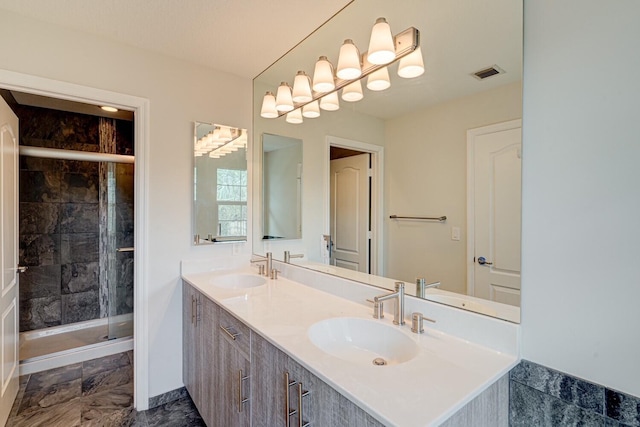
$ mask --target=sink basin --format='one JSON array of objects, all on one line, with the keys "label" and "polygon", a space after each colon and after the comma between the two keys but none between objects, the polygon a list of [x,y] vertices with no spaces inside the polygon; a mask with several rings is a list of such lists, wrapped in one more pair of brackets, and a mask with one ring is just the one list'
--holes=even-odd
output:
[{"label": "sink basin", "polygon": [[210,279],[210,283],[214,286],[221,288],[234,289],[239,289],[252,288],[266,284],[266,279],[258,275],[242,274],[232,274],[228,275],[218,276]]},{"label": "sink basin", "polygon": [[349,318],[343,317],[324,320],[313,324],[308,331],[308,335],[313,344],[328,354],[346,361],[378,365],[397,365],[413,359],[418,353],[418,347],[413,340],[396,328],[377,321],[358,318]]}]

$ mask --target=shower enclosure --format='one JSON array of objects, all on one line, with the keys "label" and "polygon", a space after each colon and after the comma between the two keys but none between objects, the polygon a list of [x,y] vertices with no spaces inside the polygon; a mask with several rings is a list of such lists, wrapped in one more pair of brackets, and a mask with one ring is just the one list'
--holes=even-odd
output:
[{"label": "shower enclosure", "polygon": [[115,120],[36,108],[22,109],[20,137],[19,247],[20,264],[29,268],[20,278],[20,358],[23,363],[61,355],[119,340],[129,339],[133,336],[134,168],[132,124]]}]

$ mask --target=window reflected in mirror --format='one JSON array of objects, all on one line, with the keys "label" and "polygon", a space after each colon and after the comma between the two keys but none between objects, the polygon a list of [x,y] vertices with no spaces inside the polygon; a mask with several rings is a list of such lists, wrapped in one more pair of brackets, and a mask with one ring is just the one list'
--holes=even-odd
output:
[{"label": "window reflected in mirror", "polygon": [[195,122],[194,127],[194,187],[193,244],[198,245],[222,242],[247,241],[247,202],[248,186],[246,146],[247,142],[247,130],[224,125]]}]

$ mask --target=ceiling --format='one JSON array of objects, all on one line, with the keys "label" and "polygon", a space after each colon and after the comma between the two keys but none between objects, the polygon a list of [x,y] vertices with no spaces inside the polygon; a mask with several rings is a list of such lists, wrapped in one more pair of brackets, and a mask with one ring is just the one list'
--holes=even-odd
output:
[{"label": "ceiling", "polygon": [[253,78],[347,4],[350,0],[190,0],[186,1],[172,0],[0,0],[0,9],[9,10],[42,21],[108,38],[126,44],[224,71],[247,78]]}]

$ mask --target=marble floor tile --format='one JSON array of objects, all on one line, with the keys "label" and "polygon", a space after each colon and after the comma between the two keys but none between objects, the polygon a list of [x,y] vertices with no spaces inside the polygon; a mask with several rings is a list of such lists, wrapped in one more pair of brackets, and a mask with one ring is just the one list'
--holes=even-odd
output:
[{"label": "marble floor tile", "polygon": [[82,363],[77,363],[75,364],[69,365],[62,367],[36,373],[32,374],[27,385],[25,394],[34,391],[44,388],[50,387],[56,384],[68,382],[82,377]]},{"label": "marble floor tile", "polygon": [[103,371],[91,376],[85,377],[83,378],[82,387],[82,392],[83,396],[97,393],[114,388],[114,387],[126,384],[133,384],[133,369],[129,364],[109,371]]},{"label": "marble floor tile", "polygon": [[109,371],[126,366],[132,365],[128,353],[130,352],[124,352],[112,355],[111,355],[96,359],[94,359],[83,362],[82,374],[84,379],[102,372]]},{"label": "marble floor tile", "polygon": [[205,427],[206,426],[190,398],[186,397],[160,406],[147,411],[146,415],[148,427]]},{"label": "marble floor tile", "polygon": [[70,401],[81,396],[81,380],[79,378],[71,381],[53,384],[48,386],[32,390],[23,395],[17,415],[19,415],[30,408],[47,408]]},{"label": "marble floor tile", "polygon": [[97,393],[82,397],[82,422],[93,425],[126,425],[130,419],[135,416],[133,405],[133,383],[128,383]]},{"label": "marble floor tile", "polygon": [[12,419],[8,421],[7,426],[18,427],[73,427],[81,425],[81,410],[80,397],[70,401],[49,407],[44,410],[38,407],[30,407]]}]

